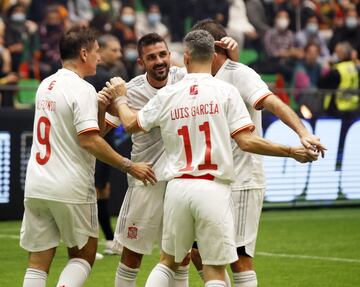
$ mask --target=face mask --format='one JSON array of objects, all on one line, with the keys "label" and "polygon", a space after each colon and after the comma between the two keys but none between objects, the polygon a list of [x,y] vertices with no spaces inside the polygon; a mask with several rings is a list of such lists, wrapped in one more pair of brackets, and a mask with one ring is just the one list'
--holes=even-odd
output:
[{"label": "face mask", "polygon": [[121,20],[125,25],[129,26],[133,26],[135,22],[135,16],[131,15],[123,15],[121,16]]},{"label": "face mask", "polygon": [[278,18],[276,21],[276,26],[278,29],[284,31],[282,30],[286,30],[289,24],[289,20],[286,18]]},{"label": "face mask", "polygon": [[345,23],[346,27],[350,29],[354,29],[353,28],[357,27],[358,23],[358,21],[356,17],[350,16],[346,18]]},{"label": "face mask", "polygon": [[135,49],[133,49],[129,48],[131,49],[126,49],[124,53],[124,57],[127,61],[131,62],[135,62],[138,56],[137,50]]},{"label": "face mask", "polygon": [[315,23],[310,23],[306,25],[306,31],[311,34],[314,34],[318,32],[318,25]]},{"label": "face mask", "polygon": [[15,22],[24,22],[26,19],[26,15],[23,13],[16,13],[11,15],[11,20]]},{"label": "face mask", "polygon": [[161,17],[159,13],[149,13],[147,16],[148,20],[151,25],[154,25],[160,22],[161,18]]}]

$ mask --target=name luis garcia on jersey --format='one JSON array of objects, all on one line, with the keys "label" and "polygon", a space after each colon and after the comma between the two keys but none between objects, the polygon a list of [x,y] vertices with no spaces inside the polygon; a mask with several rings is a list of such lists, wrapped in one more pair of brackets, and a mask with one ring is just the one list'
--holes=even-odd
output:
[{"label": "name luis garcia on jersey", "polygon": [[212,100],[210,103],[205,103],[192,106],[183,107],[177,108],[175,108],[170,111],[171,115],[171,120],[183,119],[186,118],[199,116],[204,115],[212,115],[219,114],[219,110],[218,103],[214,103]]}]

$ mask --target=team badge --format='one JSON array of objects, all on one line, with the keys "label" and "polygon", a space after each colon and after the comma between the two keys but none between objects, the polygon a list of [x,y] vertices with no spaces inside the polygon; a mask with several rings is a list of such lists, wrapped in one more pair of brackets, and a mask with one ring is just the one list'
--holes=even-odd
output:
[{"label": "team badge", "polygon": [[130,239],[137,239],[138,232],[138,228],[137,227],[133,225],[134,226],[129,226],[128,229],[128,233],[127,237]]},{"label": "team badge", "polygon": [[198,93],[198,85],[192,85],[190,88],[190,95],[197,95]]}]

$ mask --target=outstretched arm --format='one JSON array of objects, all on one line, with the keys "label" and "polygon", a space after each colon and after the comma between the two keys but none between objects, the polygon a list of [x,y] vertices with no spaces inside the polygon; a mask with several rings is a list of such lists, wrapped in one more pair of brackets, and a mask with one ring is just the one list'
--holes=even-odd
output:
[{"label": "outstretched arm", "polygon": [[315,151],[319,151],[323,157],[326,150],[326,147],[320,142],[320,138],[310,133],[306,128],[299,117],[296,114],[290,107],[282,102],[279,98],[274,95],[270,95],[262,100],[259,104],[274,114],[279,118],[287,125],[297,133],[303,145],[306,149],[311,149]]},{"label": "outstretched arm", "polygon": [[234,139],[240,148],[244,151],[258,154],[262,155],[284,157],[290,157],[294,159],[299,162],[304,163],[313,161],[317,161],[319,153],[310,149],[307,149],[302,146],[298,147],[292,147],[284,145],[271,142],[258,136],[254,134],[248,129],[245,130],[242,130],[234,136]]}]

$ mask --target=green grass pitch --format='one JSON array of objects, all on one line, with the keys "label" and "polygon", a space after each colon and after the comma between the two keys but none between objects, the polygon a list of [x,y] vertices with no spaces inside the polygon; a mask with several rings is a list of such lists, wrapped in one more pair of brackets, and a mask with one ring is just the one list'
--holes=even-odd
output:
[{"label": "green grass pitch", "polygon": [[[350,287],[360,286],[360,207],[348,209],[328,209],[292,211],[265,211],[262,215],[255,262],[260,287]],[[18,239],[20,222],[0,222],[0,286],[21,286],[27,261],[27,253],[18,246]],[[107,256],[102,260],[96,262],[92,273],[85,286],[113,286],[115,270],[118,264],[119,256]],[[58,276],[66,261],[66,255],[64,246],[59,246],[48,280],[47,286],[55,286]],[[152,255],[145,257],[138,277],[137,286],[144,286],[147,277],[152,267],[157,263],[159,256],[158,248]],[[195,269],[191,266],[190,279],[190,287],[203,286],[196,273]],[[100,245],[100,250],[104,247]]]}]

